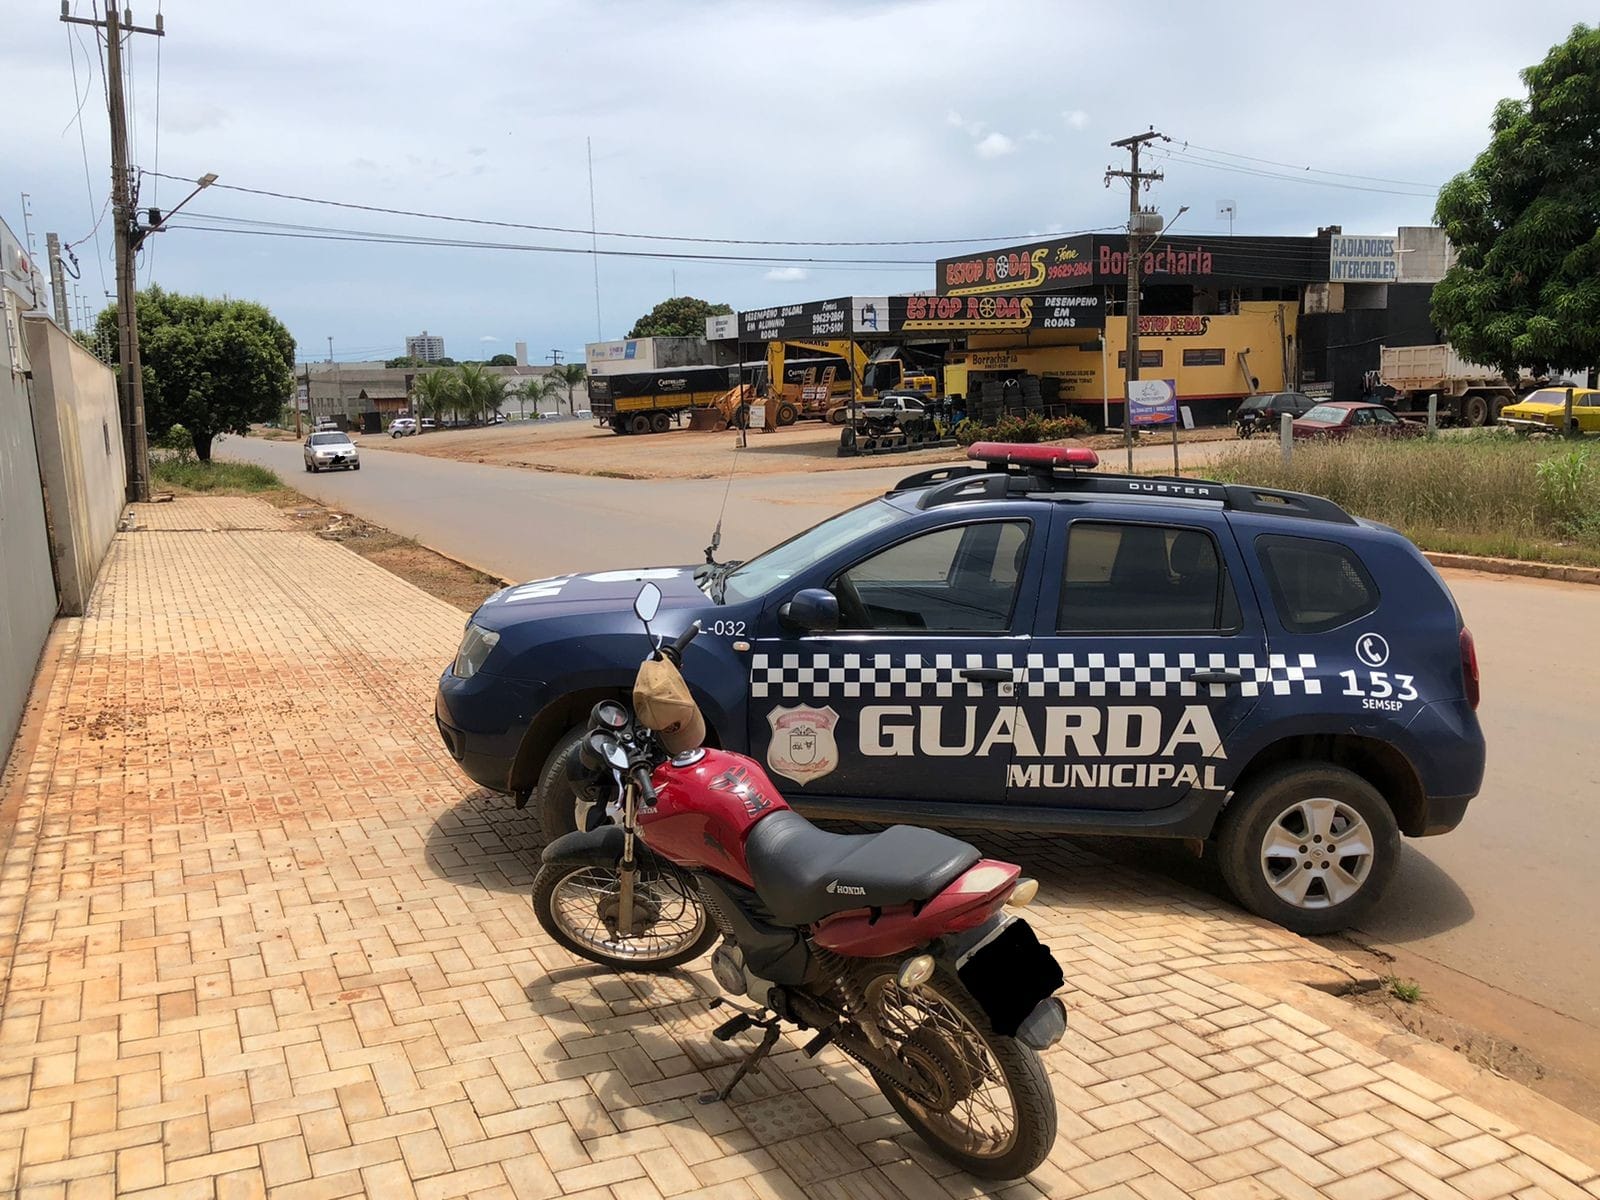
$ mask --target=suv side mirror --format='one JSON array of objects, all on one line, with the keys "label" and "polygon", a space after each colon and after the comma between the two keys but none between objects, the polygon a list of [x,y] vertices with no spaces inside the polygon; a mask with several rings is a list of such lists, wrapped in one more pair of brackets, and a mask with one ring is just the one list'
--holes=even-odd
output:
[{"label": "suv side mirror", "polygon": [[779,609],[779,619],[786,627],[799,632],[833,632],[839,627],[840,615],[838,600],[829,590],[809,587],[798,592]]}]

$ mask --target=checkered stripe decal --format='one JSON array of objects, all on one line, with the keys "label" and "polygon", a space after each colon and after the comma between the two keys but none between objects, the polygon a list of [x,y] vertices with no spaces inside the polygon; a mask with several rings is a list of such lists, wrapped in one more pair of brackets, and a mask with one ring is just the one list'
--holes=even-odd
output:
[{"label": "checkered stripe decal", "polygon": [[[1310,676],[1316,669],[1315,655],[1301,653],[1292,664],[1287,655],[1167,653],[1090,653],[1052,655],[1028,654],[1022,684],[1025,695],[1066,697],[1133,696],[1169,696],[1226,695],[1233,686],[1244,696],[1304,694],[1321,695],[1321,680]],[[1238,673],[1243,681],[1236,685],[1197,683],[1186,677],[1197,671],[1225,671]]]},{"label": "checkered stripe decal", "polygon": [[1021,668],[1016,655],[954,654],[846,654],[841,655],[809,654],[755,655],[752,660],[751,697],[820,698],[838,697],[907,698],[968,696],[982,697],[986,684],[960,679],[960,670],[984,668]]},{"label": "checkered stripe decal", "polygon": [[[984,683],[963,680],[960,671],[975,668],[1008,668],[1016,671],[1020,694],[1035,697],[1225,696],[1235,686],[1243,696],[1306,694],[1321,695],[1314,654],[1270,655],[1211,653],[927,654],[851,653],[839,655],[795,653],[752,657],[751,694],[753,699],[914,698],[994,695]],[[1200,684],[1186,677],[1197,671],[1230,671],[1243,677],[1238,685]]]}]

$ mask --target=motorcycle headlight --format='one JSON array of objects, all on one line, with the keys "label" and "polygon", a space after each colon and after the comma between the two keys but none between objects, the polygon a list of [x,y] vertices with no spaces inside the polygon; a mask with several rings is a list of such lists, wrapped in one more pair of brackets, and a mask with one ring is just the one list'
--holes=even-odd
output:
[{"label": "motorcycle headlight", "polygon": [[452,668],[453,674],[464,679],[472,677],[481,667],[500,639],[500,633],[486,629],[469,621]]}]

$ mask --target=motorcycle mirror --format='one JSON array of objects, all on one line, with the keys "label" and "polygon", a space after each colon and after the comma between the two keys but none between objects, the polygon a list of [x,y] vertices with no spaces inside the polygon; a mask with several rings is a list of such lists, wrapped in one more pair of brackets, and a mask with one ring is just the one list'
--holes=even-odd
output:
[{"label": "motorcycle mirror", "polygon": [[616,741],[608,740],[606,746],[606,755],[609,765],[620,771],[626,771],[630,766],[628,752]]},{"label": "motorcycle mirror", "polygon": [[653,620],[658,613],[662,594],[658,586],[652,582],[646,582],[635,599],[634,610],[639,619],[647,625]]}]

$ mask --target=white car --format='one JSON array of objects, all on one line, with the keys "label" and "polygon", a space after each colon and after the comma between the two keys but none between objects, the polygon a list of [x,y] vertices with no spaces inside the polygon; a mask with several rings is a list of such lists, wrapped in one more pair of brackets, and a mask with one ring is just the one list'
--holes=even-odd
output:
[{"label": "white car", "polygon": [[419,430],[417,419],[409,417],[398,417],[393,420],[389,427],[389,433],[392,438],[417,434]]},{"label": "white car", "polygon": [[307,472],[315,473],[336,467],[356,470],[360,469],[359,455],[356,446],[344,432],[329,431],[311,433],[304,445],[304,463]]}]

